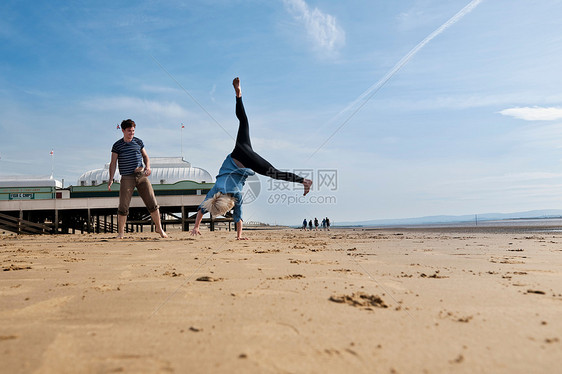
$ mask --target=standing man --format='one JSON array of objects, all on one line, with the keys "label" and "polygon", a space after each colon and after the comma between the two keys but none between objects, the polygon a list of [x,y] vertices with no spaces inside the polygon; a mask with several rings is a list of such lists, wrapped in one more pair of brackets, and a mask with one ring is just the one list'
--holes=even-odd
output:
[{"label": "standing man", "polygon": [[117,163],[121,175],[118,214],[118,239],[124,238],[124,230],[129,210],[130,203],[135,187],[136,187],[147,208],[150,213],[156,230],[162,238],[166,238],[167,235],[162,228],[159,209],[152,186],[147,177],[151,174],[150,161],[141,139],[134,137],[136,125],[133,120],[128,119],[121,122],[121,127],[123,134],[123,138],[114,143],[112,149],[111,160],[109,168],[109,175],[108,190],[111,190],[116,169]]}]

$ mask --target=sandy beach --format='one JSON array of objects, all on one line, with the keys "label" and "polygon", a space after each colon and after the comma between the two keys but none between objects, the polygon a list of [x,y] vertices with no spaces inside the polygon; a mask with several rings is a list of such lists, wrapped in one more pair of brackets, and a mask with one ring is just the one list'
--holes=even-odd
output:
[{"label": "sandy beach", "polygon": [[343,230],[308,232],[291,229],[246,231],[249,241],[236,241],[234,231],[204,231],[202,237],[192,238],[189,234],[170,230],[170,239],[158,239],[155,233],[130,233],[125,240],[114,240],[111,235],[0,236],[0,373],[531,373],[552,373],[560,370],[562,346],[562,234],[518,229],[449,229]]}]

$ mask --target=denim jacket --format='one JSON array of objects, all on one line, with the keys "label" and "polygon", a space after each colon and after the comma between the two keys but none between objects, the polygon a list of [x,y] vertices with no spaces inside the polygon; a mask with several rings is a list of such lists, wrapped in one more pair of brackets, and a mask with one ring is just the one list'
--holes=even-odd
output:
[{"label": "denim jacket", "polygon": [[[216,178],[215,184],[205,197],[205,201],[214,196],[217,192],[221,192],[223,194],[231,194],[236,200],[233,212],[233,218],[235,223],[242,220],[242,207],[243,199],[242,190],[248,176],[255,175],[254,171],[248,168],[241,168],[235,163],[230,154],[229,154],[224,161]],[[198,209],[201,209],[204,214],[207,211],[200,205]]]}]

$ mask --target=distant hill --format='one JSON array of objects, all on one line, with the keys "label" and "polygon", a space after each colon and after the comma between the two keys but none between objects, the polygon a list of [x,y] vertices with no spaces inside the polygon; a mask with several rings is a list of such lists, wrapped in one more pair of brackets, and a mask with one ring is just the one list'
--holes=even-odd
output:
[{"label": "distant hill", "polygon": [[535,219],[558,218],[562,218],[562,210],[558,209],[552,209],[550,210],[536,210],[523,212],[507,213],[491,213],[468,215],[458,215],[460,216],[447,215],[429,216],[413,218],[391,219],[385,219],[361,221],[335,222],[333,226],[384,226],[407,225],[445,224],[469,222],[475,222],[477,218],[478,222],[489,221],[515,219]]}]

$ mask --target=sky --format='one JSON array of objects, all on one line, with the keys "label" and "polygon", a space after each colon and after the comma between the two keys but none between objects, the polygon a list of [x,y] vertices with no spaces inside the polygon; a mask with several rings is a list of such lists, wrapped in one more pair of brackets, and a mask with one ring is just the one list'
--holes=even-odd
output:
[{"label": "sky", "polygon": [[137,123],[136,136],[143,140],[150,157],[182,157],[215,176],[226,155],[232,151],[237,127],[232,79],[239,75],[254,149],[278,168],[314,176],[312,193],[302,198],[302,186],[275,182],[262,176],[252,186],[258,197],[244,205],[244,221],[297,225],[304,219],[329,217],[332,222],[504,212],[562,208],[562,0],[423,0],[315,1],[311,0],[73,1],[26,2],[5,0],[0,5],[0,176],[53,174],[66,185],[75,185],[81,173],[103,167],[110,159],[111,145],[123,135],[116,125],[128,117]]}]

